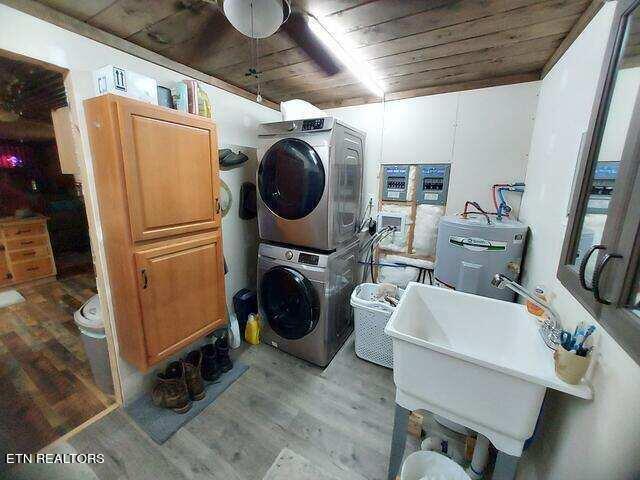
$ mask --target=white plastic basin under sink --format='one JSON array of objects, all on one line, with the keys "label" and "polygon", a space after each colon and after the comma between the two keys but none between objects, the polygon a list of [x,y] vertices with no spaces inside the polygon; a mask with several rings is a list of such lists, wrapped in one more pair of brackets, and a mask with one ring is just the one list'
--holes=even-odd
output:
[{"label": "white plastic basin under sink", "polygon": [[537,322],[522,305],[412,282],[408,287],[384,330],[393,339],[394,373],[398,403],[409,409],[426,409],[483,434],[500,450],[508,454],[520,456],[523,444],[533,433],[546,388],[551,388],[585,399],[593,397],[589,385],[569,385],[555,375],[553,353],[544,343],[538,332]]}]

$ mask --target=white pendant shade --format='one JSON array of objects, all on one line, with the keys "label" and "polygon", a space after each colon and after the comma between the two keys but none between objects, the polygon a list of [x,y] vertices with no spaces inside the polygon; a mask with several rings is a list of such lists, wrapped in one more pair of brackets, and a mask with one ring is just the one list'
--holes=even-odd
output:
[{"label": "white pendant shade", "polygon": [[224,14],[232,25],[239,31],[246,36],[253,38],[265,38],[274,34],[286,19],[285,12],[289,12],[289,5],[283,0],[225,0],[223,4]]}]

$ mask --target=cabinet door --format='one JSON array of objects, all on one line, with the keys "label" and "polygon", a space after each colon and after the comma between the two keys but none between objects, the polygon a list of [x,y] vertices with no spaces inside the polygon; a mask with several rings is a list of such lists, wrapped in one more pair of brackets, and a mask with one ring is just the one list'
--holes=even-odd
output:
[{"label": "cabinet door", "polygon": [[165,110],[157,107],[121,102],[118,106],[125,178],[131,227],[134,242],[211,229],[220,225],[218,162],[218,151],[215,125],[212,121]]},{"label": "cabinet door", "polygon": [[226,323],[225,315],[224,273],[220,235],[218,231],[209,235],[200,235],[167,242],[160,246],[147,248],[136,253],[136,261],[139,277],[139,293],[141,301],[144,333],[147,351],[148,363],[153,364],[190,343],[197,338]]}]

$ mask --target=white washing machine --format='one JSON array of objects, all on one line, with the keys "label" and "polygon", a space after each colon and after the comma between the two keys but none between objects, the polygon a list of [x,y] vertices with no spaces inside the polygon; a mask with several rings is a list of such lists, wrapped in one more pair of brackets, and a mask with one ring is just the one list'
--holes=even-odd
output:
[{"label": "white washing machine", "polygon": [[353,316],[349,301],[357,279],[357,257],[358,245],[356,241],[339,250],[327,254],[291,247],[262,243],[259,248],[258,263],[258,299],[260,315],[263,323],[262,341],[295,356],[324,367],[328,364],[353,330]]},{"label": "white washing machine", "polygon": [[271,123],[260,125],[258,151],[259,164],[257,175],[259,233],[262,240],[328,251],[334,250],[351,242],[355,238],[360,212],[365,134],[331,117]]}]

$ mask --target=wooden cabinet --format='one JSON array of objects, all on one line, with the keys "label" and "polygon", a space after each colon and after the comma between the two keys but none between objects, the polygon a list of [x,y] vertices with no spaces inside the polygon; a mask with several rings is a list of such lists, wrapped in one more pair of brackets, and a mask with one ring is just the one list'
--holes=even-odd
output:
[{"label": "wooden cabinet", "polygon": [[218,173],[217,143],[215,125],[206,119],[188,117],[173,111],[164,111],[147,105],[125,104],[118,109],[121,131],[124,171],[133,237],[137,241],[217,228],[220,224],[220,213],[216,198],[219,180]]},{"label": "wooden cabinet", "polygon": [[222,295],[211,294],[224,290],[223,277],[224,273],[221,268],[222,251],[220,241],[220,235],[217,231],[209,235],[189,237],[162,246],[151,246],[136,252],[136,262],[140,275],[138,286],[142,309],[142,318],[147,339],[148,357],[153,358],[161,358],[166,351],[189,343],[208,331],[211,319],[223,319],[225,308]]},{"label": "wooden cabinet", "polygon": [[105,95],[85,101],[85,110],[90,137],[102,227],[120,352],[128,361],[144,371],[192,342],[226,323],[223,258],[220,232],[221,218],[218,197],[219,187],[216,125],[211,120],[112,95]]},{"label": "wooden cabinet", "polygon": [[29,281],[55,276],[56,272],[47,226],[47,218],[40,216],[21,219],[12,217],[0,219],[0,287],[10,286]]}]

